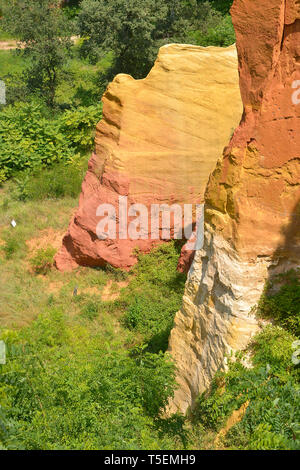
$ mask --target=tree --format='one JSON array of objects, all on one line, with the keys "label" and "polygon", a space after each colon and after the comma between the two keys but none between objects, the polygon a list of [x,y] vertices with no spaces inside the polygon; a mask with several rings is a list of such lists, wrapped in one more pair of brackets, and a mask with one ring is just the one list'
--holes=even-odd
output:
[{"label": "tree", "polygon": [[59,0],[14,0],[8,5],[4,5],[4,25],[6,29],[19,39],[19,51],[24,47],[24,54],[29,57],[29,64],[24,73],[27,85],[30,91],[38,92],[50,107],[55,106],[55,94],[58,83],[59,75],[64,65],[66,57],[71,45],[70,37],[70,33],[66,24],[66,20],[61,9],[59,9]]}]

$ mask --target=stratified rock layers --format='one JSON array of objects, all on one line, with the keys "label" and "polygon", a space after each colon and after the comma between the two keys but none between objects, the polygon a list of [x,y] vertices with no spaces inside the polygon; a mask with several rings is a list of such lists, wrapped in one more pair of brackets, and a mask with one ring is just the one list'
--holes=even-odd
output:
[{"label": "stratified rock layers", "polygon": [[68,270],[79,265],[100,266],[109,263],[114,266],[128,269],[137,261],[135,248],[148,252],[153,244],[151,239],[130,240],[118,238],[119,216],[117,212],[117,239],[99,240],[96,233],[96,227],[100,219],[96,214],[99,205],[105,203],[118,207],[119,196],[128,196],[128,204],[141,203],[148,207],[152,204],[190,204],[203,203],[204,193],[208,178],[233,131],[241,119],[242,107],[238,82],[237,58],[235,45],[228,48],[203,47],[173,44],[161,48],[156,63],[147,77],[142,80],[135,80],[127,75],[119,74],[109,86],[103,98],[103,118],[97,127],[95,152],[89,162],[88,171],[84,180],[78,209],[63,240],[63,245],[56,257],[56,266],[62,270]]},{"label": "stratified rock layers", "polygon": [[231,140],[209,181],[205,196],[205,239],[203,249],[197,252],[189,274],[181,311],[176,315],[175,322],[170,338],[170,350],[177,363],[179,388],[170,406],[171,411],[180,410],[185,413],[189,407],[194,405],[196,397],[208,387],[214,374],[224,363],[226,353],[244,348],[258,327],[253,310],[262,293],[266,279],[276,273],[299,265],[300,259],[299,207],[300,191],[300,76],[300,0],[235,0],[231,11],[237,37],[241,94],[244,105],[244,113],[242,121]]}]

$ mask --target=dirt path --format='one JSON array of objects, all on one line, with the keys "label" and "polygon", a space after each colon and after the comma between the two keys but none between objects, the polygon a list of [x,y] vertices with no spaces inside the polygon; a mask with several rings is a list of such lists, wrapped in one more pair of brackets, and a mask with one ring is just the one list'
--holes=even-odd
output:
[{"label": "dirt path", "polygon": [[[6,41],[0,41],[0,50],[12,50],[17,48],[18,46],[17,41],[15,40],[10,40]],[[78,38],[78,36],[72,36],[71,39],[71,41],[75,43]],[[24,48],[24,46],[22,43],[19,47]]]}]

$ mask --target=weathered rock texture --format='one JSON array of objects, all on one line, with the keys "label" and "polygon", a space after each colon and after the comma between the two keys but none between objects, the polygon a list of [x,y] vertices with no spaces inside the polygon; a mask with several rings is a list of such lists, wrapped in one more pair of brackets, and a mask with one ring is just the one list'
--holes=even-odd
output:
[{"label": "weathered rock texture", "polygon": [[242,121],[231,140],[209,181],[205,196],[205,239],[203,249],[197,252],[189,274],[181,311],[176,316],[170,339],[170,349],[177,363],[179,388],[170,406],[172,411],[178,409],[184,412],[194,404],[196,396],[208,387],[214,374],[223,364],[226,353],[244,348],[258,327],[253,310],[262,293],[266,279],[276,273],[300,265],[299,201],[300,197],[300,102],[296,88],[300,86],[300,48],[300,0],[235,0],[231,11],[237,37],[241,94],[244,105],[244,113]]},{"label": "weathered rock texture", "polygon": [[[63,245],[56,257],[56,266],[62,270],[68,270],[78,265],[101,266],[106,263],[126,269],[131,267],[137,260],[133,250],[137,247],[145,253],[154,243],[150,240],[98,240],[95,228],[100,219],[96,215],[97,207],[103,203],[110,203],[117,207],[119,195],[128,196],[128,204],[142,203],[148,206],[153,203],[166,204],[203,203],[204,191],[210,174],[242,115],[242,105],[238,83],[237,58],[235,45],[225,49],[212,47],[205,48],[194,46],[173,44],[161,48],[156,63],[147,77],[142,80],[135,80],[127,75],[119,74],[109,86],[103,98],[103,118],[97,127],[95,152],[89,162],[88,171],[84,180],[78,209],[63,240]],[[117,234],[119,220],[117,215]]]}]

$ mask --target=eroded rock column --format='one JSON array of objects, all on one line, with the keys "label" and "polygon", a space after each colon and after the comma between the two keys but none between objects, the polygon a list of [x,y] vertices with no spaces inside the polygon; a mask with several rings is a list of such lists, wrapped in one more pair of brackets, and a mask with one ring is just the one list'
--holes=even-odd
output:
[{"label": "eroded rock column", "polygon": [[[102,266],[108,263],[118,268],[129,269],[137,262],[136,248],[143,252],[149,251],[155,242],[149,235],[142,239],[132,239],[128,236],[119,236],[120,228],[119,198],[127,198],[128,207],[133,204],[144,204],[151,214],[151,204],[180,204],[202,204],[208,178],[233,131],[240,121],[242,113],[242,105],[238,82],[236,47],[222,48],[173,44],[161,47],[155,65],[144,80],[135,80],[126,74],[117,75],[103,96],[103,118],[97,126],[95,151],[89,162],[88,170],[83,183],[78,209],[71,221],[61,249],[56,257],[56,265],[61,270],[69,270],[78,266]],[[101,219],[97,210],[101,204],[109,204],[116,208],[116,237],[100,240],[97,235],[97,225]]]}]

